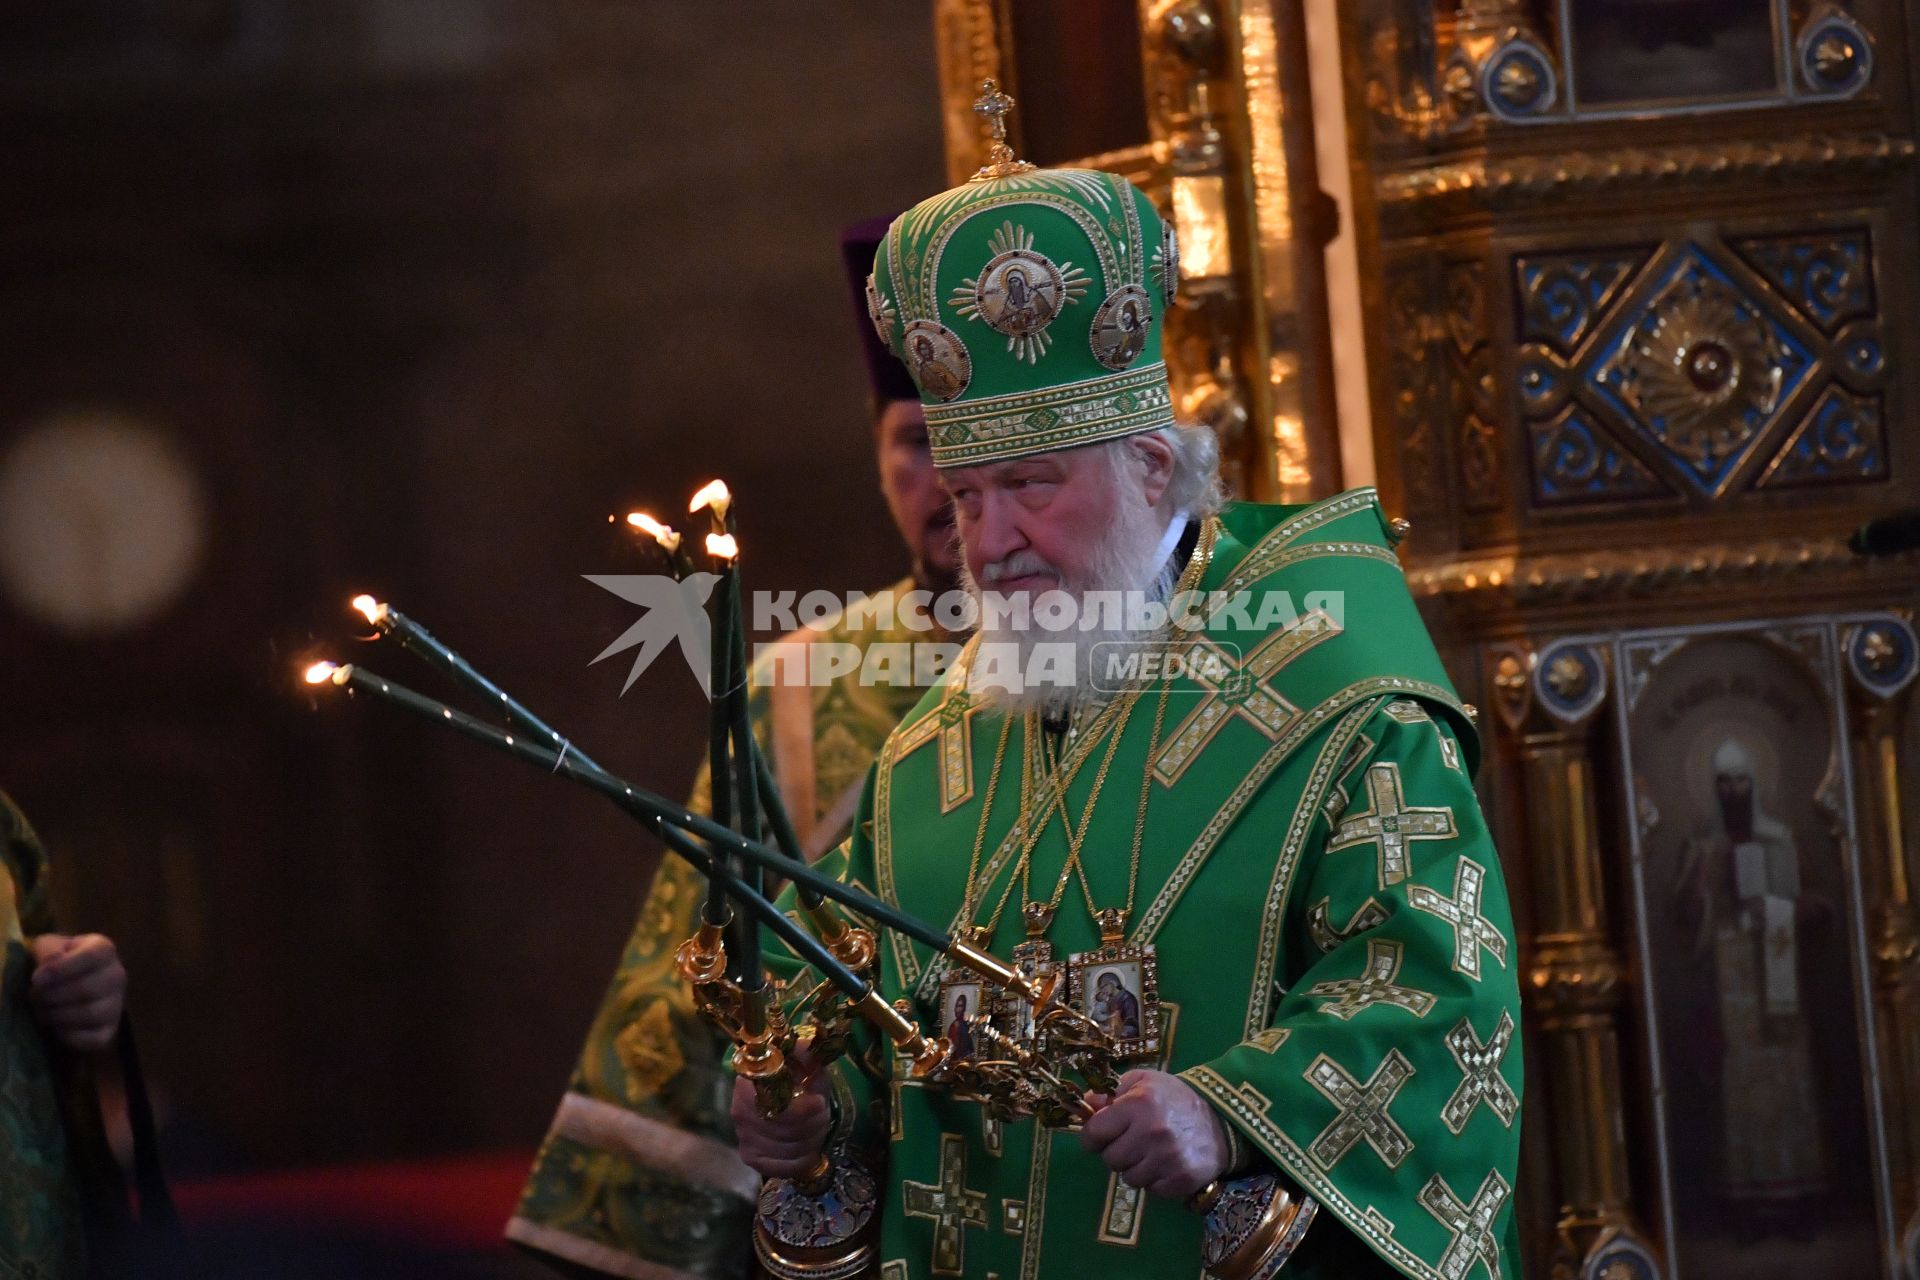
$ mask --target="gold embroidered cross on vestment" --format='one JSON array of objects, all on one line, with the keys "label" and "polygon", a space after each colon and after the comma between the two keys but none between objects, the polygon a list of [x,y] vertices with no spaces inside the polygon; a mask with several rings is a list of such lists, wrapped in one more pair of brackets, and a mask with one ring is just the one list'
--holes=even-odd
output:
[{"label": "gold embroidered cross on vestment", "polygon": [[1505,968],[1508,941],[1494,924],[1480,913],[1486,869],[1463,857],[1456,870],[1454,897],[1450,899],[1430,887],[1418,885],[1409,888],[1408,901],[1414,908],[1437,916],[1451,926],[1455,942],[1454,969],[1477,980],[1481,977],[1480,951],[1485,948]]},{"label": "gold embroidered cross on vestment", "polygon": [[1370,938],[1365,969],[1359,978],[1318,982],[1307,991],[1309,996],[1330,998],[1330,1002],[1321,1006],[1321,1011],[1343,1020],[1349,1020],[1362,1011],[1377,1005],[1389,1005],[1423,1018],[1436,1001],[1432,995],[1412,988],[1397,985],[1396,980],[1403,963],[1404,949],[1400,942]]},{"label": "gold embroidered cross on vestment", "polygon": [[1329,953],[1358,934],[1384,924],[1389,919],[1385,908],[1371,895],[1355,911],[1344,926],[1335,929],[1329,918],[1330,899],[1324,898],[1310,908],[1307,922],[1310,939],[1322,953]]},{"label": "gold embroidered cross on vestment", "polygon": [[1373,847],[1376,851],[1379,888],[1383,889],[1407,880],[1411,870],[1411,847],[1414,842],[1451,839],[1459,833],[1450,806],[1408,806],[1397,764],[1385,762],[1372,765],[1364,778],[1370,807],[1350,815],[1339,824],[1326,846],[1328,854],[1356,848]]},{"label": "gold embroidered cross on vestment", "polygon": [[1444,1280],[1463,1280],[1477,1263],[1484,1263],[1490,1280],[1500,1280],[1499,1251],[1492,1224],[1512,1189],[1495,1169],[1489,1173],[1470,1204],[1461,1201],[1439,1174],[1435,1174],[1424,1186],[1417,1199],[1453,1236],[1435,1269]]},{"label": "gold embroidered cross on vestment", "polygon": [[902,758],[931,741],[938,740],[941,812],[950,812],[971,799],[974,788],[970,723],[980,709],[965,688],[952,688],[936,710],[901,732],[896,747],[896,759]]},{"label": "gold embroidered cross on vestment", "polygon": [[963,1275],[965,1229],[987,1229],[987,1195],[965,1186],[966,1143],[960,1135],[942,1134],[938,1185],[903,1181],[904,1211],[907,1217],[930,1220],[936,1224],[930,1272],[936,1275]]},{"label": "gold embroidered cross on vestment", "polygon": [[1442,1119],[1450,1131],[1457,1135],[1463,1132],[1477,1107],[1484,1102],[1505,1127],[1511,1127],[1519,1109],[1519,1099],[1499,1072],[1515,1031],[1515,1022],[1504,1009],[1493,1033],[1484,1044],[1476,1035],[1468,1018],[1463,1018],[1447,1036],[1445,1042],[1463,1073],[1463,1079],[1442,1109]]},{"label": "gold embroidered cross on vestment", "polygon": [[914,1059],[909,1055],[895,1054],[893,1060],[893,1067],[890,1077],[889,1087],[890,1141],[897,1142],[904,1138],[904,1129],[901,1092],[903,1088],[925,1088],[924,1081],[913,1078]]},{"label": "gold embroidered cross on vestment", "polygon": [[1163,785],[1172,786],[1227,723],[1237,717],[1253,725],[1271,740],[1278,740],[1304,713],[1270,684],[1273,677],[1296,658],[1339,634],[1342,627],[1324,610],[1317,609],[1300,618],[1296,624],[1265,636],[1242,660],[1208,636],[1198,636],[1180,649],[1178,667],[1205,691],[1205,698],[1182,721],[1153,760],[1153,774]]},{"label": "gold embroidered cross on vestment", "polygon": [[1309,1155],[1324,1168],[1330,1169],[1363,1139],[1390,1169],[1396,1169],[1414,1147],[1412,1140],[1388,1112],[1395,1097],[1415,1072],[1410,1062],[1394,1048],[1364,1085],[1325,1054],[1319,1055],[1305,1072],[1305,1079],[1340,1111],[1308,1147]]}]

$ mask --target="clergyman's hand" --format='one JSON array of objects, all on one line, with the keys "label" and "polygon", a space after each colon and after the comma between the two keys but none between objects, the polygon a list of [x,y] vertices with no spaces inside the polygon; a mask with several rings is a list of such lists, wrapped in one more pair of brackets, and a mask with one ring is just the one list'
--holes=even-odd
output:
[{"label": "clergyman's hand", "polygon": [[[794,1178],[813,1171],[828,1136],[832,1117],[828,1097],[831,1086],[829,1071],[814,1072],[784,1111],[771,1119],[760,1114],[753,1085],[745,1078],[737,1078],[730,1109],[735,1126],[739,1152],[744,1162],[764,1177]],[[803,1061],[793,1065],[797,1073],[806,1071]]]},{"label": "clergyman's hand", "polygon": [[1226,1172],[1231,1151],[1223,1120],[1195,1089],[1174,1075],[1159,1071],[1135,1070],[1122,1075],[1116,1093],[1082,1126],[1082,1147],[1095,1154],[1124,1181],[1159,1197],[1186,1199]]},{"label": "clergyman's hand", "polygon": [[29,1000],[36,1018],[64,1046],[79,1053],[106,1049],[117,1031],[123,1009],[127,975],[111,939],[97,934],[75,936],[44,934],[32,939],[30,945],[36,966],[29,983]]}]

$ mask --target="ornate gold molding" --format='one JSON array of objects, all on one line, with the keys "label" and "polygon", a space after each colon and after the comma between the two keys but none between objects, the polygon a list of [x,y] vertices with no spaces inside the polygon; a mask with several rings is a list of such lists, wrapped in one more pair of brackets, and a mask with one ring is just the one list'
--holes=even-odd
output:
[{"label": "ornate gold molding", "polygon": [[1310,107],[1304,48],[1306,34],[1300,5],[1242,0],[1226,7],[1238,20],[1238,78],[1247,241],[1259,303],[1252,316],[1255,343],[1250,368],[1266,372],[1266,405],[1258,455],[1271,500],[1294,502],[1322,498],[1342,487],[1335,405],[1325,391],[1331,381],[1331,349],[1306,340],[1313,329],[1304,318],[1324,315],[1326,304],[1322,239],[1309,209],[1295,209],[1295,192],[1302,188],[1295,168],[1313,163],[1313,149],[1297,145]]},{"label": "ornate gold molding", "polygon": [[1763,584],[1818,578],[1824,585],[1837,582],[1911,584],[1920,553],[1881,558],[1859,557],[1838,537],[1786,539],[1527,556],[1503,555],[1409,567],[1406,577],[1416,599],[1441,600],[1475,609],[1637,599],[1683,591],[1741,589]]},{"label": "ornate gold molding", "polygon": [[1122,176],[1157,200],[1167,191],[1169,180],[1168,163],[1162,149],[1149,143],[1088,156],[1076,162],[1082,167],[1102,170]]},{"label": "ornate gold molding", "polygon": [[1536,939],[1535,963],[1529,973],[1532,1006],[1545,1032],[1590,1027],[1598,1017],[1611,1021],[1622,1001],[1624,976],[1619,959],[1612,948],[1579,934],[1560,939],[1543,935]]},{"label": "ornate gold molding", "polygon": [[1182,277],[1180,296],[1168,317],[1167,346],[1180,419],[1208,426],[1220,441],[1222,481],[1232,493],[1249,497],[1261,492],[1261,462],[1251,426],[1258,418],[1261,388],[1245,375],[1247,273],[1243,249],[1235,237],[1229,189],[1229,148],[1219,110],[1227,40],[1216,5],[1209,0],[1140,0],[1153,150],[1163,160],[1166,184],[1153,193],[1170,210],[1180,238]]},{"label": "ornate gold molding", "polygon": [[[934,19],[948,180],[955,185],[965,181],[978,168],[981,153],[979,125],[971,106],[982,80],[993,79],[1008,85],[1011,81],[1000,34],[1005,25],[1006,0],[935,0]],[[1011,142],[1019,151],[1018,120],[1010,122]]]},{"label": "ornate gold molding", "polygon": [[1518,756],[1532,874],[1535,926],[1527,975],[1529,1033],[1540,1047],[1556,1135],[1560,1214],[1556,1229],[1556,1274],[1606,1275],[1609,1261],[1625,1251],[1649,1263],[1643,1274],[1661,1274],[1633,1212],[1628,1154],[1617,1121],[1625,1106],[1617,1023],[1627,975],[1609,936],[1607,896],[1592,745],[1612,688],[1606,651],[1578,640],[1560,640],[1536,647],[1500,645],[1485,653],[1499,720]]},{"label": "ornate gold molding", "polygon": [[1850,169],[1874,171],[1912,164],[1917,150],[1914,140],[1879,133],[1841,136],[1804,135],[1767,141],[1737,140],[1707,144],[1618,148],[1499,158],[1480,156],[1451,163],[1384,174],[1376,183],[1382,214],[1391,217],[1436,217],[1455,212],[1585,196],[1600,192],[1652,187],[1701,186],[1766,179],[1792,179]]},{"label": "ornate gold molding", "polygon": [[1890,614],[1861,620],[1846,633],[1844,644],[1852,733],[1852,760],[1860,791],[1862,873],[1870,885],[1869,936],[1873,995],[1886,1035],[1881,1047],[1887,1077],[1892,1083],[1893,1146],[1897,1197],[1903,1216],[1903,1236],[1909,1240],[1920,1217],[1920,1109],[1920,930],[1911,877],[1909,832],[1912,816],[1904,812],[1900,781],[1911,762],[1903,758],[1906,720],[1911,711],[1916,668],[1920,666],[1920,644],[1908,619]]},{"label": "ornate gold molding", "polygon": [[[1578,77],[1600,66],[1571,42],[1579,0],[1450,0],[1429,6],[1338,0],[1378,479],[1392,509],[1414,519],[1407,578],[1447,655],[1477,654],[1480,695],[1498,717],[1502,750],[1487,757],[1525,905],[1528,1033],[1545,1088],[1530,1103],[1529,1155],[1544,1184],[1527,1223],[1531,1269],[1566,1280],[1663,1273],[1641,1227],[1660,1219],[1664,1170],[1649,1168],[1633,1188],[1621,1148],[1659,1101],[1619,1040],[1636,1032],[1639,973],[1619,927],[1630,902],[1613,888],[1637,821],[1613,725],[1631,681],[1592,707],[1595,664],[1573,660],[1580,644],[1541,639],[1571,625],[1608,631],[1865,609],[1913,597],[1920,555],[1865,560],[1845,545],[1860,502],[1885,511],[1916,501],[1911,452],[1893,428],[1912,388],[1914,251],[1905,226],[1920,143],[1912,61],[1902,57],[1913,14],[1816,0],[1776,0],[1778,52],[1795,77],[1763,100],[1682,98],[1673,84],[1646,86],[1662,102],[1628,102],[1635,85],[1581,94]],[[1862,819],[1858,857],[1884,1051],[1920,1086],[1920,893],[1893,885]],[[1889,1099],[1888,1140],[1912,1153],[1894,1202],[1920,1256],[1920,1103]],[[1863,814],[1870,767],[1890,778],[1885,711],[1876,730],[1819,798]],[[1729,365],[1792,389],[1737,423],[1715,413]],[[1683,346],[1684,361],[1657,368],[1653,353]],[[1697,436],[1730,428],[1710,459]]]}]

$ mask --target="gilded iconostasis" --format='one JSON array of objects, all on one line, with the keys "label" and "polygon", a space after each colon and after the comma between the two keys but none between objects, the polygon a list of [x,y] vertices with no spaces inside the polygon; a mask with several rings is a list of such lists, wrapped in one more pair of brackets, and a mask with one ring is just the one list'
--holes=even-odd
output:
[{"label": "gilded iconostasis", "polygon": [[1238,494],[1298,502],[1370,482],[1405,526],[1404,567],[1488,747],[1480,784],[1517,904],[1528,1082],[1519,1200],[1531,1274],[1591,1280],[1912,1275],[1920,1230],[1920,924],[1911,895],[1920,780],[1914,555],[1861,556],[1846,541],[1862,521],[1920,505],[1920,278],[1913,5],[1899,0],[984,0],[741,6],[511,0],[35,0],[10,15],[0,94],[11,158],[0,224],[0,778],[55,847],[61,905],[123,942],[154,1075],[200,1169],[216,1171],[530,1147],[544,1127],[656,857],[622,821],[431,733],[319,713],[288,677],[364,589],[414,611],[623,772],[673,792],[692,779],[705,712],[689,681],[626,697],[600,653],[627,620],[582,577],[635,566],[609,514],[728,477],[757,586],[867,588],[905,568],[874,490],[865,384],[835,238],[845,223],[894,212],[978,165],[983,78],[1020,100],[1011,140],[1039,163],[1083,162],[1133,177],[1180,232],[1180,296],[1164,335],[1180,416],[1214,430]]}]

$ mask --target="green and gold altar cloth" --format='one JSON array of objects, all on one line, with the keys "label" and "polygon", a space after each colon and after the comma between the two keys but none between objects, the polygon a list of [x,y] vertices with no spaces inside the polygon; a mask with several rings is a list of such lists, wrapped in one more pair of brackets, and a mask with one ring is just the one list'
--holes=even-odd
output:
[{"label": "green and gold altar cloth", "polygon": [[[705,882],[679,859],[665,857],[659,867],[507,1232],[509,1239],[585,1272],[652,1280],[718,1280],[751,1274],[750,1217],[759,1180],[734,1153],[728,1109],[732,1079],[723,1062],[729,1045],[698,1013],[673,967],[673,951],[694,930]],[[749,701],[751,717],[802,841],[816,852],[839,839],[850,824],[862,781],[881,744],[926,690],[909,684],[862,681],[863,657],[879,644],[952,643],[945,635],[909,629],[895,604],[916,588],[910,579],[784,640],[757,664]],[[838,678],[807,683],[798,678],[807,652],[834,645]],[[708,781],[703,765],[690,804],[707,812]]]},{"label": "green and gold altar cloth", "polygon": [[[1056,758],[1046,755],[1039,725],[976,706],[957,681],[931,693],[890,738],[871,774],[854,838],[824,866],[939,926],[964,927],[970,895],[981,919],[1012,888],[990,948],[1004,958],[1022,939],[1020,884],[1008,885],[1030,840],[1030,880],[1044,898],[1067,864],[1064,813],[1080,826],[1088,892],[1100,908],[1123,905],[1136,824],[1141,832],[1138,893],[1125,941],[1155,946],[1161,1018],[1151,1064],[1180,1073],[1263,1159],[1324,1206],[1286,1274],[1310,1277],[1396,1275],[1432,1280],[1516,1276],[1512,1208],[1521,1085],[1517,959],[1502,872],[1471,784],[1479,747],[1471,717],[1454,694],[1410,596],[1375,494],[1361,489],[1307,507],[1230,506],[1200,540],[1200,588],[1228,602],[1202,632],[1174,640],[1181,652],[1218,658],[1106,702]],[[945,1276],[1041,1279],[1195,1276],[1201,1269],[1202,1221],[1182,1205],[1145,1196],[1119,1181],[1068,1132],[992,1118],[869,1057],[837,1067],[884,1147],[882,1280]],[[946,1030],[951,1009],[939,1006],[946,963],[926,948],[893,934],[882,945],[882,994],[912,1001],[924,1026]],[[1069,889],[1046,936],[1056,959],[1092,950],[1100,940],[1077,890]],[[967,881],[977,839],[982,853],[972,895]]]}]

